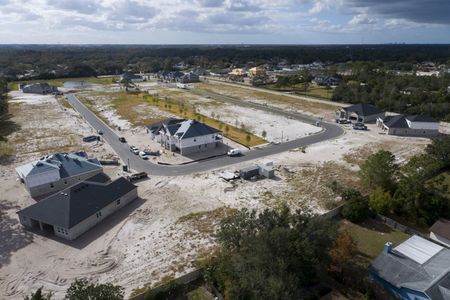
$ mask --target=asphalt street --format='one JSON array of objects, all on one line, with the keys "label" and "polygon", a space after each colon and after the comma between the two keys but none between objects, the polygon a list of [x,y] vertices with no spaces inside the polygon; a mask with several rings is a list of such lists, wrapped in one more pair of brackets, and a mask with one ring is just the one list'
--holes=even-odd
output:
[{"label": "asphalt street", "polygon": [[[129,151],[129,145],[126,143],[121,143],[117,134],[76,98],[75,94],[65,94],[66,98],[70,103],[95,130],[103,132],[103,138],[113,149],[125,164],[129,164],[130,168],[139,172],[146,172],[150,175],[169,176],[176,176],[185,175],[217,168],[260,158],[267,156],[284,152],[295,148],[304,147],[341,136],[345,132],[342,128],[336,124],[324,122],[320,122],[321,126],[324,130],[320,133],[308,136],[298,139],[278,144],[272,144],[244,152],[244,155],[236,157],[223,156],[184,165],[161,165],[143,160]],[[315,124],[317,119],[298,113],[288,112],[281,109],[256,103],[246,102],[232,98],[220,95],[197,90],[191,89],[192,92],[215,99],[219,101],[246,106],[277,114],[311,124]]]}]

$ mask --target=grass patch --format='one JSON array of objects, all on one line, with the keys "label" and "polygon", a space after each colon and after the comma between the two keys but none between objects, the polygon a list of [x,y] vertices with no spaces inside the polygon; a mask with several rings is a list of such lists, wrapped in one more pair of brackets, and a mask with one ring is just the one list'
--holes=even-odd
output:
[{"label": "grass patch", "polygon": [[341,228],[347,230],[355,241],[358,251],[363,255],[368,258],[369,261],[375,258],[383,249],[385,243],[389,241],[393,243],[393,247],[397,245],[409,238],[409,235],[400,231],[394,230],[386,225],[371,219],[369,219],[360,225],[349,222],[345,220],[341,221]]},{"label": "grass patch", "polygon": [[176,221],[179,223],[190,224],[198,233],[203,234],[210,236],[214,233],[216,225],[224,218],[233,215],[238,211],[236,209],[227,207],[222,207],[211,211],[203,211],[195,213],[191,213],[187,215],[181,217]]},{"label": "grass patch", "polygon": [[7,158],[15,155],[15,149],[10,143],[6,142],[0,141],[0,161],[2,161]]},{"label": "grass patch", "polygon": [[31,83],[47,83],[50,85],[58,87],[62,87],[66,81],[84,81],[89,83],[98,84],[110,84],[114,83],[114,78],[108,78],[86,77],[77,77],[75,78],[62,78],[47,80],[30,80],[14,82],[9,82],[7,87],[11,90],[18,90],[18,87],[19,83],[24,83],[22,82]]}]

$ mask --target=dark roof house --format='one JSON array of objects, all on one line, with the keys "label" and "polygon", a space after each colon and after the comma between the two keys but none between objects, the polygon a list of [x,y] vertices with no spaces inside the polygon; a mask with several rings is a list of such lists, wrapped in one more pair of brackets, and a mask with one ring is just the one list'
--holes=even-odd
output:
[{"label": "dark roof house", "polygon": [[386,292],[399,299],[419,299],[442,300],[450,300],[450,250],[418,236],[412,236],[411,238],[394,248],[388,242],[383,251],[372,263],[369,269],[369,273],[371,278],[375,284]]},{"label": "dark roof house", "polygon": [[445,246],[450,248],[450,220],[442,219],[440,219],[434,223],[430,229],[430,238],[435,241]]},{"label": "dark roof house", "polygon": [[[105,217],[113,212],[118,208],[137,197],[137,187],[123,177],[121,177],[111,182],[108,176],[102,173],[94,176],[82,182],[63,190],[19,211],[18,214],[23,225],[30,228],[39,227],[42,229],[46,226],[52,228],[55,234],[68,239],[73,239],[92,227],[100,217]],[[87,219],[95,219],[91,222]],[[124,199],[121,203],[119,199]]]},{"label": "dark roof house", "polygon": [[435,136],[439,134],[439,123],[440,122],[429,116],[423,115],[397,115],[393,116],[378,117],[377,122],[378,126],[384,130],[389,134],[395,135],[412,136],[421,136],[426,137]]},{"label": "dark roof house", "polygon": [[370,104],[364,103],[355,104],[350,106],[339,109],[336,113],[336,118],[341,119],[343,118],[348,119],[354,119],[358,122],[364,122],[362,123],[370,122],[374,122],[380,117],[384,117],[384,112],[376,107]]}]

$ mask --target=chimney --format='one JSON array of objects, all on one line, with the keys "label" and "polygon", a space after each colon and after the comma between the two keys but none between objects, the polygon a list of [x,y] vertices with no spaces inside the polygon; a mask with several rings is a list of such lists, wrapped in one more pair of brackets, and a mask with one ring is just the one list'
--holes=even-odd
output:
[{"label": "chimney", "polygon": [[387,242],[384,246],[384,250],[382,250],[386,253],[390,253],[392,249],[392,242]]}]

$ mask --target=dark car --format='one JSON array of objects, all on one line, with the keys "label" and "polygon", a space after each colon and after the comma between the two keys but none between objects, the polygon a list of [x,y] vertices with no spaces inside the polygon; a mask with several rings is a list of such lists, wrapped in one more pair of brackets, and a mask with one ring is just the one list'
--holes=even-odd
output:
[{"label": "dark car", "polygon": [[147,176],[149,175],[145,172],[139,172],[141,173],[136,173],[129,176],[127,176],[127,179],[131,182],[135,181],[145,178],[149,177]]},{"label": "dark car", "polygon": [[103,131],[99,130],[98,129],[98,134],[101,135],[103,135]]},{"label": "dark car", "polygon": [[126,139],[123,137],[119,137],[119,141],[123,143],[126,143]]},{"label": "dark car", "polygon": [[91,136],[84,137],[82,138],[83,142],[93,142],[99,140],[99,137],[95,135],[91,135]]},{"label": "dark car", "polygon": [[336,119],[336,123],[341,124],[347,124],[352,123],[348,120],[344,119]]},{"label": "dark car", "polygon": [[362,123],[354,123],[353,125],[353,129],[356,130],[367,130],[367,126]]}]

